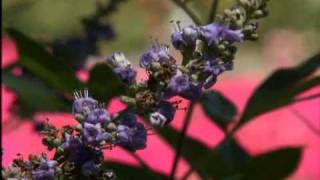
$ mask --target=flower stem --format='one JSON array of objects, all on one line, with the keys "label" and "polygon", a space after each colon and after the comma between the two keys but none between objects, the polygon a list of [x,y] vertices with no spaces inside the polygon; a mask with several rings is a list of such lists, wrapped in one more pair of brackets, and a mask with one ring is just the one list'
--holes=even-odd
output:
[{"label": "flower stem", "polygon": [[187,130],[190,124],[191,120],[191,118],[193,110],[195,103],[196,102],[190,102],[190,104],[185,118],[184,121],[183,127],[179,137],[176,152],[175,157],[173,162],[172,169],[170,174],[170,178],[169,179],[173,180],[175,176],[176,171],[178,164],[179,159],[181,155],[185,138]]},{"label": "flower stem", "polygon": [[192,12],[190,8],[188,8],[186,4],[180,0],[172,0],[173,4],[174,3],[182,9],[183,9],[185,13],[189,16],[196,25],[201,25],[201,22],[197,16]]},{"label": "flower stem", "polygon": [[219,3],[219,0],[213,0],[212,3],[212,4],[208,18],[207,24],[208,23],[209,23],[213,22],[216,16]]}]

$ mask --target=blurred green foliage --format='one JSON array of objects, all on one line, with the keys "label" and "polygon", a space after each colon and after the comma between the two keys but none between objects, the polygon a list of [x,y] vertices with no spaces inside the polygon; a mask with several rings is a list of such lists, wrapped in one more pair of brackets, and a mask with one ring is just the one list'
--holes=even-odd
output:
[{"label": "blurred green foliage", "polygon": [[[82,30],[80,20],[84,17],[91,15],[95,12],[95,1],[79,0],[2,0],[3,10],[3,24],[8,27],[12,27],[41,40],[58,39],[76,34],[81,34]],[[168,36],[160,31],[168,28],[170,19],[167,19],[168,15],[173,13],[178,8],[172,5],[169,0],[131,0],[120,7],[119,11],[105,21],[111,21],[119,38],[115,41],[101,44],[101,51],[105,53],[109,53],[120,49],[126,52],[132,52],[140,51],[148,42],[150,36],[156,36],[162,39],[161,35]],[[269,10],[272,12],[262,26],[262,31],[271,30],[274,28],[291,28],[299,30],[320,30],[320,1],[316,0],[278,0],[276,1],[271,1]],[[212,1],[204,0],[190,0],[188,3],[204,22],[207,17]],[[219,13],[222,13],[224,9],[231,6],[235,0],[224,0],[219,2]]]}]

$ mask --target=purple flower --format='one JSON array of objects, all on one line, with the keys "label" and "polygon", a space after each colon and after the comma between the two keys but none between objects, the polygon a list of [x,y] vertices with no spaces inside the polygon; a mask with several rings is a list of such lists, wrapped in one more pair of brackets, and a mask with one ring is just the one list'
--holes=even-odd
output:
[{"label": "purple flower", "polygon": [[168,87],[173,93],[177,93],[178,94],[188,90],[190,87],[191,81],[189,76],[185,74],[178,70],[176,74],[171,79],[168,85]]},{"label": "purple flower", "polygon": [[112,55],[112,56],[107,58],[107,60],[106,60],[109,65],[113,68],[117,68],[122,67],[122,68],[127,67],[131,67],[131,65],[130,61],[126,59],[125,55],[121,52],[117,52]]},{"label": "purple flower", "polygon": [[161,126],[165,125],[169,123],[173,120],[176,110],[174,106],[169,102],[165,102],[167,101],[160,103],[159,107],[157,111],[150,114],[149,121],[150,119],[151,124]]},{"label": "purple flower", "polygon": [[100,142],[104,140],[108,140],[112,137],[111,136],[110,134],[106,132],[102,132],[101,125],[100,123],[94,125],[89,123],[84,123],[84,127],[83,134],[85,142],[91,145],[99,145]]},{"label": "purple flower", "polygon": [[81,149],[80,148],[82,145],[83,147],[82,142],[79,137],[70,135],[71,134],[65,133],[64,138],[65,138],[65,142],[63,144],[63,148],[68,149],[70,151],[76,151],[77,149]]},{"label": "purple flower", "polygon": [[137,74],[135,70],[132,67],[130,62],[126,58],[123,53],[119,52],[115,53],[111,56],[112,57],[107,58],[107,62],[113,69],[113,70],[118,76],[121,80],[123,82],[130,85],[131,84],[135,81],[136,75]]},{"label": "purple flower", "polygon": [[205,78],[203,85],[204,88],[207,89],[213,86],[215,83],[218,76],[219,75],[225,71],[232,70],[233,68],[233,62],[227,62],[229,63],[222,62],[222,63],[217,60],[216,58],[212,58],[211,56],[206,56],[205,54],[204,59],[204,63],[203,74]]},{"label": "purple flower", "polygon": [[63,145],[61,146],[65,149],[68,150],[69,156],[68,155],[68,160],[75,163],[76,166],[80,167],[86,162],[90,160],[100,158],[102,155],[101,150],[92,151],[91,149],[87,148],[81,139],[77,136],[73,136],[69,134],[65,133],[65,141]]},{"label": "purple flower", "polygon": [[240,42],[242,42],[244,37],[244,35],[242,31],[243,30],[235,30],[225,29],[223,32],[223,39],[224,39],[231,43]]},{"label": "purple flower", "polygon": [[225,40],[231,43],[237,42],[241,42],[242,41],[244,36],[242,32],[242,30],[233,30],[229,29],[225,26],[220,24],[215,23],[211,23],[213,24],[210,24],[200,27],[200,32],[205,41],[208,43],[208,46],[216,46],[219,42],[221,40]]},{"label": "purple flower", "polygon": [[97,107],[98,103],[96,100],[88,96],[88,90],[84,90],[83,95],[81,91],[75,91],[74,93],[74,97],[75,99],[73,103],[72,110],[73,114],[84,113],[89,113],[89,112]]},{"label": "purple flower", "polygon": [[129,85],[134,83],[136,78],[137,72],[131,67],[117,67],[119,68],[115,68],[114,71],[118,76],[121,80],[122,82]]},{"label": "purple flower", "polygon": [[183,50],[187,48],[194,48],[196,44],[196,40],[197,40],[199,36],[199,32],[196,26],[189,26],[184,28],[180,31],[176,32],[171,35],[171,40],[174,47],[179,50]]},{"label": "purple flower", "polygon": [[135,151],[139,149],[144,149],[146,146],[146,137],[147,135],[145,127],[140,123],[137,121],[135,115],[131,113],[128,113],[124,115],[120,121],[120,123],[117,128],[117,140],[116,144],[126,149],[131,151]]},{"label": "purple flower", "polygon": [[82,172],[85,176],[89,176],[97,173],[99,169],[97,168],[99,168],[97,164],[93,163],[95,162],[91,160],[83,164],[81,168]]},{"label": "purple flower", "polygon": [[40,164],[38,168],[36,170],[32,171],[32,179],[39,180],[49,180],[54,179],[55,175],[55,168],[57,164],[57,162],[52,160],[46,160],[45,158],[41,158]]},{"label": "purple flower", "polygon": [[141,55],[140,63],[140,67],[145,68],[149,68],[153,62],[158,62],[160,63],[166,61],[172,61],[174,60],[172,56],[169,54],[168,47],[164,45],[156,44],[157,45],[153,45],[152,48],[144,52],[142,56]]},{"label": "purple flower", "polygon": [[194,85],[192,84],[188,90],[183,92],[184,93],[182,93],[179,95],[189,100],[195,100],[199,98],[200,98],[200,97],[202,94],[202,89],[200,85]]},{"label": "purple flower", "polygon": [[109,114],[105,109],[101,108],[95,108],[97,109],[92,110],[88,115],[85,122],[87,123],[94,124],[107,122],[111,120]]}]

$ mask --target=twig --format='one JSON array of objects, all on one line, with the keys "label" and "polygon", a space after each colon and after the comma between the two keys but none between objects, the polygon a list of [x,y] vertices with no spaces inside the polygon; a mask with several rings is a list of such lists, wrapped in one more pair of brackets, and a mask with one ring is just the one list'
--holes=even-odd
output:
[{"label": "twig", "polygon": [[312,131],[319,136],[320,136],[320,129],[315,128],[306,117],[302,115],[299,111],[293,108],[291,108],[292,113],[300,120]]},{"label": "twig", "polygon": [[150,169],[151,169],[144,161],[144,160],[140,158],[137,154],[133,153],[130,154],[140,163],[140,164],[146,171],[147,172],[156,179],[160,179],[159,180],[161,179],[153,173],[152,172]]},{"label": "twig", "polygon": [[182,180],[186,180],[192,173],[194,171],[193,168],[189,168],[188,170],[181,179]]},{"label": "twig", "polygon": [[149,170],[150,169],[148,165],[136,154],[135,153],[131,153],[131,154],[141,165],[141,166],[147,170]]},{"label": "twig", "polygon": [[319,98],[320,98],[320,93],[316,94],[314,94],[309,96],[298,98],[293,101],[293,103],[305,101],[314,99]]},{"label": "twig", "polygon": [[189,16],[196,25],[201,25],[201,21],[199,19],[191,10],[192,9],[189,9],[185,3],[180,0],[172,0],[172,2],[176,4],[178,6],[183,9],[185,13]]},{"label": "twig", "polygon": [[208,18],[207,24],[208,23],[209,23],[213,22],[216,16],[219,3],[219,0],[213,0],[212,4]]},{"label": "twig", "polygon": [[179,159],[181,155],[185,138],[187,130],[189,126],[190,125],[193,108],[195,104],[195,102],[191,102],[189,107],[185,118],[184,121],[183,127],[179,137],[178,142],[177,148],[174,160],[172,167],[171,174],[170,172],[170,177],[169,179],[173,180],[175,176],[176,171]]}]

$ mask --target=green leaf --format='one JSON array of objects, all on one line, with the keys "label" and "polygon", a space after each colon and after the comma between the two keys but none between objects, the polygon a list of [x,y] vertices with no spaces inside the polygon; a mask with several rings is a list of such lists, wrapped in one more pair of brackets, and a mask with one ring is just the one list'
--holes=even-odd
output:
[{"label": "green leaf", "polygon": [[55,58],[54,56],[47,51],[44,47],[20,32],[13,29],[7,29],[6,31],[11,38],[13,38],[17,46],[19,57],[18,64],[30,71],[31,73],[44,82],[50,87],[52,87],[58,90],[69,94],[69,96],[72,95],[73,90],[82,87],[82,85],[79,80],[75,77],[75,73],[67,66],[65,62]]},{"label": "green leaf", "polygon": [[295,97],[303,92],[320,84],[318,77],[310,81],[306,79],[314,73],[320,66],[320,54],[318,54],[296,67],[284,69],[277,70],[258,87],[250,98],[247,104],[244,112],[237,127],[238,128],[247,122],[255,117],[268,112],[287,105],[293,102]]},{"label": "green leaf", "polygon": [[106,64],[97,64],[90,72],[90,78],[88,82],[88,86],[89,90],[93,96],[94,97],[99,98],[100,102],[104,102],[107,104],[112,98],[120,95],[124,93],[126,89],[125,85],[124,85],[110,67]]},{"label": "green leaf", "polygon": [[277,180],[286,178],[289,175],[295,170],[299,162],[301,155],[301,149],[299,148],[288,148],[284,149],[276,150],[275,151],[260,155],[251,159],[251,160],[243,170],[242,168],[243,178],[241,179],[248,179],[271,180]]},{"label": "green leaf", "polygon": [[117,179],[121,180],[136,179],[167,179],[167,177],[165,175],[158,172],[148,170],[143,168],[130,166],[129,165],[121,164],[113,162],[106,162],[103,164],[103,168],[113,170],[113,171],[116,175]]},{"label": "green leaf", "polygon": [[205,170],[210,176],[211,177],[215,179],[226,179],[230,178],[231,179],[236,178],[239,176],[237,170],[242,167],[247,163],[250,158],[246,151],[230,136],[227,136],[222,142],[222,143],[209,153],[205,159],[204,157],[203,166]]},{"label": "green leaf", "polygon": [[36,79],[28,77],[17,77],[12,75],[7,71],[2,72],[3,77],[2,79],[5,85],[7,86],[17,94],[18,98],[18,107],[17,112],[20,116],[24,117],[28,117],[32,116],[35,112],[42,111],[47,111],[45,112],[53,111],[57,111],[61,112],[62,111],[66,112],[71,110],[71,104],[64,99],[52,90],[43,85],[44,84]]},{"label": "green leaf", "polygon": [[[203,159],[211,150],[203,144],[197,141],[192,139],[193,138],[186,137],[184,141],[183,149],[181,153],[182,157],[189,163],[191,167],[199,173],[200,177],[204,178],[208,176],[202,167],[203,165],[202,161]],[[174,148],[176,147],[180,133],[176,130],[168,126],[162,128],[157,131],[160,136],[168,143]]]},{"label": "green leaf", "polygon": [[208,116],[218,125],[222,128],[225,129],[230,122],[234,119],[234,117],[237,113],[237,109],[233,103],[226,98],[220,93],[216,91],[210,91],[205,93],[204,94],[200,100],[203,109]]}]

